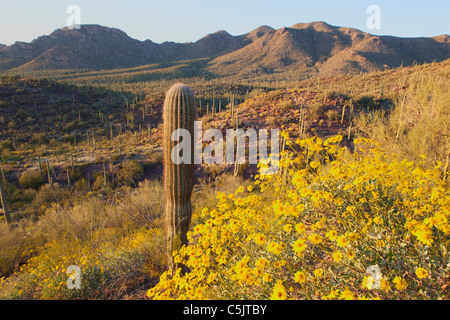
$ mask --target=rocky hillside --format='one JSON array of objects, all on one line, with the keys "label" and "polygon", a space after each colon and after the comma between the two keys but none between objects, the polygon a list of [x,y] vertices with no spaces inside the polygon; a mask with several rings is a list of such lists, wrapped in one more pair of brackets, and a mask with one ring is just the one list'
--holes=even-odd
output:
[{"label": "rocky hillside", "polygon": [[323,22],[315,22],[306,24],[296,24],[289,28],[284,28],[269,32],[252,43],[241,49],[215,59],[211,62],[210,69],[221,74],[242,74],[284,72],[288,70],[302,70],[326,75],[348,73],[357,73],[371,71],[382,70],[384,66],[395,67],[417,63],[440,61],[450,58],[450,47],[447,35],[431,38],[403,38],[384,36],[375,36],[355,29],[331,26]]},{"label": "rocky hillside", "polygon": [[0,50],[0,68],[4,69],[17,68],[24,70],[63,69],[105,69],[113,67],[127,67],[146,63],[151,58],[152,50],[155,46],[149,41],[143,42],[130,38],[121,30],[94,25],[84,25],[79,29],[70,29],[66,28],[58,29],[47,36],[42,36],[29,43],[17,42],[12,45]]}]

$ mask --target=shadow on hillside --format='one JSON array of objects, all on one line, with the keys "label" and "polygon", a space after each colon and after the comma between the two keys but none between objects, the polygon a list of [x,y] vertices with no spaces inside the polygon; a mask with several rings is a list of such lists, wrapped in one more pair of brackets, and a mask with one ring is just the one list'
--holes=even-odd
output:
[{"label": "shadow on hillside", "polygon": [[371,96],[364,96],[357,100],[357,103],[360,110],[366,112],[372,112],[380,110],[387,112],[391,111],[394,106],[394,102],[391,99],[383,98],[376,99],[375,97]]}]

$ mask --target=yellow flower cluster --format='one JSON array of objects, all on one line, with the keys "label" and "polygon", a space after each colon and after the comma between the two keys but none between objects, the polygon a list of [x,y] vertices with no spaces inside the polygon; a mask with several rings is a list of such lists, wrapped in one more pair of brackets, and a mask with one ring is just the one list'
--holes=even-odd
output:
[{"label": "yellow flower cluster", "polygon": [[[124,237],[118,237],[115,241],[100,243],[102,242],[61,239],[51,241],[36,249],[33,256],[20,269],[16,274],[18,279],[14,284],[17,298],[36,299],[69,299],[94,298],[102,296],[101,287],[116,277],[122,276],[124,265],[128,260],[124,256],[135,251],[140,252],[152,245],[155,237],[153,230],[148,230],[143,228]],[[67,271],[69,266],[75,266],[80,268],[81,276],[81,290],[72,290],[68,288],[69,275]],[[98,239],[102,238],[107,239],[109,230],[114,235],[114,231],[104,228],[99,235],[99,230],[94,233],[93,238]]]},{"label": "yellow flower cluster", "polygon": [[[354,154],[339,146],[342,137],[338,136],[324,140],[317,138],[298,140],[285,151],[282,175],[258,175],[252,189],[241,188],[234,194],[218,194],[215,208],[204,208],[201,213],[202,223],[196,225],[188,235],[191,243],[175,253],[175,260],[187,266],[189,271],[183,274],[178,270],[170,270],[162,275],[159,284],[147,291],[151,299],[426,299],[449,298],[443,288],[448,281],[450,261],[448,251],[450,236],[450,191],[441,178],[438,168],[426,170],[408,161],[401,161],[382,152],[374,142],[366,139],[358,139]],[[377,281],[365,271],[372,265],[379,265],[381,273]]]}]

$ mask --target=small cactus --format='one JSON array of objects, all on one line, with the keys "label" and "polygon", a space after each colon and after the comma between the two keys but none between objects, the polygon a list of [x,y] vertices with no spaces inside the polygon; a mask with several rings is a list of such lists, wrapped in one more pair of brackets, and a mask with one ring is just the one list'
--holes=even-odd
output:
[{"label": "small cactus", "polygon": [[68,186],[70,189],[71,185],[70,172],[70,169],[67,169],[67,180]]},{"label": "small cactus", "polygon": [[[194,158],[193,151],[194,127],[194,123],[197,113],[197,109],[196,100],[191,89],[183,84],[179,83],[172,86],[167,92],[164,104],[163,115],[164,126],[163,133],[164,165],[165,216],[166,215],[167,240],[169,259],[169,267],[173,268],[172,254],[173,250],[179,249],[182,245],[187,245],[187,235],[192,213],[191,203],[190,199],[193,187],[194,166],[193,162]],[[178,145],[178,141],[172,141],[171,137],[173,132],[178,129],[187,129],[191,136],[191,159],[190,163],[186,163],[174,164],[172,157],[172,151]]]},{"label": "small cactus", "polygon": [[103,180],[104,184],[104,187],[107,188],[108,181],[107,178],[106,167],[104,162],[103,164],[103,168],[104,182]]}]

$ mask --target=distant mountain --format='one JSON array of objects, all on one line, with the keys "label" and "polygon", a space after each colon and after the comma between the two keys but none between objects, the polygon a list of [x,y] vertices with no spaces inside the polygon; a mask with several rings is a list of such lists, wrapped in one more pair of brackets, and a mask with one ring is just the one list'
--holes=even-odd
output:
[{"label": "distant mountain", "polygon": [[210,70],[222,74],[243,74],[280,72],[290,70],[311,70],[321,74],[350,73],[356,73],[383,69],[385,65],[396,68],[402,64],[411,66],[414,62],[421,63],[450,59],[450,49],[449,36],[445,35],[432,38],[402,38],[386,36],[375,36],[355,29],[331,26],[323,22],[314,22],[305,24],[296,24],[289,28],[284,28],[269,32],[251,44],[238,50],[212,60],[210,64]]},{"label": "distant mountain", "polygon": [[111,28],[95,25],[82,25],[80,29],[61,28],[56,30],[47,36],[42,36],[29,43],[17,42],[10,46],[0,47],[0,69],[11,69],[15,68],[24,71],[51,69],[104,69],[136,66],[158,62],[166,62],[202,58],[211,58],[231,52],[251,43],[255,39],[261,36],[271,28],[262,27],[242,36],[235,37],[224,31],[220,31],[208,35],[194,43],[183,43],[165,42],[161,44],[156,44],[149,40],[143,41],[132,39],[119,29]]},{"label": "distant mountain", "polygon": [[274,29],[268,26],[262,26],[244,35],[234,36],[223,30],[208,35],[193,43],[166,42],[158,44],[150,40],[142,41],[131,38],[121,30],[97,25],[82,25],[80,29],[61,28],[56,30],[47,36],[42,36],[29,43],[17,42],[9,46],[0,46],[0,70],[14,69],[25,71],[56,69],[101,69],[122,68],[155,63],[161,63],[206,58],[209,62],[205,67],[207,71],[222,75],[234,74],[238,75],[265,74],[290,71],[320,74],[356,73],[383,69],[385,65],[391,67],[436,61],[442,61],[450,58],[450,36],[442,35],[431,38],[402,38],[390,36],[377,36],[350,28],[332,26],[324,22],[297,23],[289,28]]},{"label": "distant mountain", "polygon": [[94,25],[84,25],[79,29],[60,28],[56,30],[47,36],[42,36],[29,43],[17,42],[0,50],[0,69],[18,68],[25,70],[58,69],[79,69],[83,68],[94,69],[106,69],[114,67],[127,67],[146,63],[150,58],[154,45],[150,42],[143,42],[130,38],[122,30]]}]

